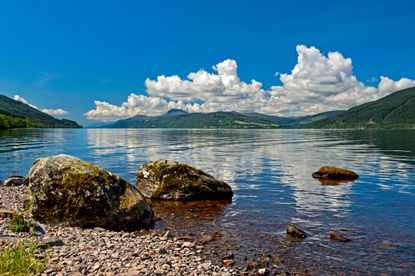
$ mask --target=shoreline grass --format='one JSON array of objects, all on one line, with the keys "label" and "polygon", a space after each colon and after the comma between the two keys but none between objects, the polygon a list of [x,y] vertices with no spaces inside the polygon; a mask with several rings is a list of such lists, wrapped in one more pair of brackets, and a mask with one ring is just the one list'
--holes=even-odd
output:
[{"label": "shoreline grass", "polygon": [[36,275],[41,273],[45,270],[47,262],[47,252],[40,249],[38,243],[34,243],[26,240],[23,240],[13,245],[8,245],[5,247],[0,249],[0,275]]}]

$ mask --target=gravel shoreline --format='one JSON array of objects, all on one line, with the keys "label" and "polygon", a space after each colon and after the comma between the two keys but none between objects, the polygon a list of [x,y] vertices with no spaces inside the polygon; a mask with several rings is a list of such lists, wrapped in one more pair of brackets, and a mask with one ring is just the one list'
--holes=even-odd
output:
[{"label": "gravel shoreline", "polygon": [[[174,236],[169,232],[162,232],[156,229],[148,231],[126,232],[115,232],[99,228],[89,229],[83,229],[75,227],[68,227],[59,225],[47,226],[47,234],[41,237],[35,237],[25,233],[16,234],[7,229],[8,218],[0,218],[0,241],[2,248],[9,242],[17,239],[26,238],[33,241],[42,241],[54,239],[58,239],[63,242],[63,246],[55,246],[47,249],[49,256],[46,270],[42,275],[241,275],[236,267],[218,265],[207,255],[201,254],[203,246],[193,241],[187,241]],[[22,210],[28,188],[24,186],[16,187],[10,187],[0,186],[0,209],[11,210],[17,209]]]}]

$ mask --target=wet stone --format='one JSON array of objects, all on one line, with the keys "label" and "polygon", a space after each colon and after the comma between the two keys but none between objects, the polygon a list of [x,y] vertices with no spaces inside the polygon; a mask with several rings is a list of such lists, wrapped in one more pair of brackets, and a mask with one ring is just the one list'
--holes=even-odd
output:
[{"label": "wet stone", "polygon": [[292,237],[299,239],[305,239],[307,236],[306,232],[302,230],[296,226],[292,224],[288,224],[286,228],[286,233]]},{"label": "wet stone", "polygon": [[333,233],[330,233],[330,240],[342,242],[350,242],[351,240],[351,239],[347,237],[340,233],[335,232],[331,232]]},{"label": "wet stone", "polygon": [[21,186],[23,183],[25,178],[22,176],[10,176],[9,178],[4,181],[3,185],[6,186]]}]

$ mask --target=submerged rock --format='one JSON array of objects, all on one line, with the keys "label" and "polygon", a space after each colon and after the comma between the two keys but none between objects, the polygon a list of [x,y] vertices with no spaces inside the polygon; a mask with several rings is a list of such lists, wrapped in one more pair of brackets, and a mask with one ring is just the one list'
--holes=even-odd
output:
[{"label": "submerged rock", "polygon": [[226,259],[222,260],[222,261],[225,266],[231,266],[235,264],[235,261],[232,259]]},{"label": "submerged rock", "polygon": [[269,274],[269,270],[266,268],[262,268],[258,269],[258,274],[261,275],[268,275]]},{"label": "submerged rock", "polygon": [[383,246],[385,246],[387,248],[397,248],[401,247],[401,244],[392,242],[388,240],[383,240],[385,241],[382,241]]},{"label": "submerged rock", "polygon": [[334,241],[346,242],[350,242],[351,240],[351,239],[347,237],[342,234],[336,232],[332,232],[331,234],[330,232],[330,239]]},{"label": "submerged rock", "polygon": [[304,231],[297,227],[292,224],[288,224],[286,228],[286,230],[287,234],[291,236],[299,239],[303,239],[307,237],[307,235]]},{"label": "submerged rock", "polygon": [[334,167],[335,166],[322,166],[318,171],[313,173],[311,177],[316,178],[322,181],[328,181],[326,182],[321,182],[324,184],[334,184],[337,183],[332,181],[352,181],[358,178],[360,176],[354,172],[346,169]]},{"label": "submerged rock", "polygon": [[210,175],[202,171],[182,163],[166,160],[158,160],[142,165],[136,176],[137,183],[137,187],[145,196],[156,199],[171,200],[230,200],[233,195],[232,189],[227,183],[217,180]]},{"label": "submerged rock", "polygon": [[134,230],[152,225],[154,214],[152,209],[142,194],[129,183],[116,175],[101,169],[89,163],[68,155],[57,155],[51,157],[38,159],[30,170],[28,178],[29,186],[29,193],[28,206],[33,217],[41,222],[52,223],[62,223],[72,226],[78,226],[84,228],[100,227],[115,230]]},{"label": "submerged rock", "polygon": [[25,179],[23,176],[18,176],[12,175],[14,176],[10,176],[9,178],[4,181],[3,185],[6,186],[19,186],[23,184]]}]

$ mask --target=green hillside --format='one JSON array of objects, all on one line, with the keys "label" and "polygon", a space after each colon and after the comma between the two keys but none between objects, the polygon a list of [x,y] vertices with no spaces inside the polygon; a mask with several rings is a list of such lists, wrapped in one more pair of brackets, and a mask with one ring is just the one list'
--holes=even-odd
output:
[{"label": "green hillside", "polygon": [[285,127],[296,128],[304,128],[308,126],[310,124],[330,117],[341,113],[345,111],[339,111],[335,110],[337,111],[330,111],[316,114],[292,118],[288,118],[291,120],[284,125]]},{"label": "green hillside", "polygon": [[415,87],[410,88],[399,91],[373,102],[366,103],[352,108],[333,116],[318,121],[310,124],[309,126],[313,128],[415,128]]},{"label": "green hillside", "polygon": [[159,116],[154,116],[138,115],[131,118],[122,120],[103,126],[110,128],[232,128],[339,128],[415,128],[415,87],[396,92],[379,100],[354,107],[346,111],[330,111],[308,116],[288,118],[255,113],[220,112],[206,113],[188,113],[182,110],[174,109],[163,115]]},{"label": "green hillside", "polygon": [[243,114],[232,112],[197,113],[187,113],[181,112],[177,114],[172,114],[170,112],[164,115],[155,117],[143,116],[136,116],[125,120],[121,120],[109,125],[105,126],[111,128],[279,128],[278,124],[269,120],[258,118],[254,118]]},{"label": "green hillside", "polygon": [[9,98],[3,95],[0,95],[0,129],[17,128],[78,128],[82,127],[73,121],[62,119],[57,119],[28,105],[18,101]]},{"label": "green hillside", "polygon": [[128,119],[120,120],[114,123],[103,126],[109,128],[221,128],[242,129],[292,128],[296,128],[303,127],[309,123],[314,121],[332,116],[339,113],[338,111],[327,112],[315,115],[294,118],[290,118],[274,116],[257,113],[218,112],[208,113],[188,113],[182,110],[173,109],[161,116],[152,116],[138,115]]}]

